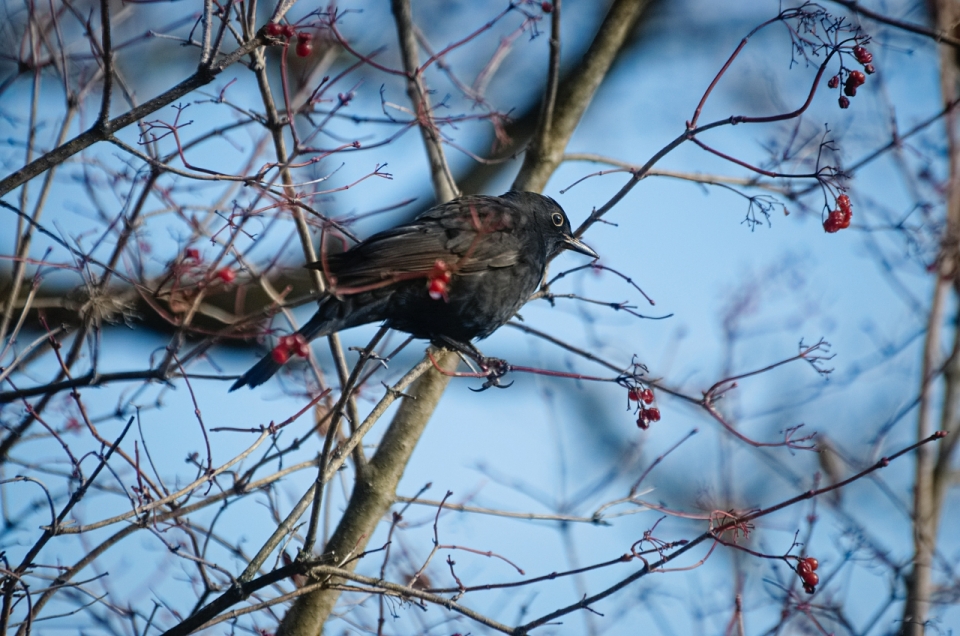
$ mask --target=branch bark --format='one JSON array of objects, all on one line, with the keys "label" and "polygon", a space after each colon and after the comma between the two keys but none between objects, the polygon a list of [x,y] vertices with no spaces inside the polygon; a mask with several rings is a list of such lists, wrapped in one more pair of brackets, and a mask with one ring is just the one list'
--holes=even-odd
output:
[{"label": "branch bark", "polygon": [[[350,500],[338,526],[325,547],[321,562],[335,562],[350,570],[359,562],[351,557],[363,551],[381,519],[396,499],[396,490],[405,468],[419,439],[451,377],[431,368],[411,388],[410,397],[405,397],[372,459],[356,476]],[[432,114],[418,59],[418,47],[412,21],[412,12],[409,0],[393,0],[392,9],[395,17],[409,96],[418,119],[425,148],[429,161],[437,202],[446,202],[457,196],[457,191]],[[339,598],[340,590],[335,588],[337,581],[331,581],[332,588],[325,586],[298,598],[285,616],[278,631],[278,636],[305,636],[319,633]],[[453,371],[459,362],[457,355],[446,351],[439,362],[446,370]]]},{"label": "branch bark", "polygon": [[[363,552],[378,523],[396,499],[396,488],[414,449],[446,387],[450,377],[430,368],[411,388],[410,397],[404,397],[400,407],[369,463],[355,482],[349,503],[337,528],[326,545],[321,563],[332,563],[352,571],[360,560],[352,558]],[[284,618],[277,632],[277,636],[305,636],[318,634],[332,611],[340,594],[340,590],[324,587],[298,598]],[[453,371],[460,360],[454,352],[446,352],[438,360],[445,370]],[[344,581],[332,578],[328,583],[333,587]]]},{"label": "branch bark", "polygon": [[433,120],[429,97],[424,84],[419,62],[419,49],[414,28],[410,0],[392,0],[391,5],[398,31],[400,49],[407,82],[407,92],[419,122],[419,126],[430,165],[431,176],[436,198],[438,203],[446,202],[458,196],[458,190],[445,156],[437,127]]},{"label": "branch bark", "polygon": [[512,186],[514,190],[543,191],[550,177],[561,163],[567,143],[641,14],[650,2],[646,0],[615,0],[589,49],[570,78],[559,86],[549,127],[541,125],[527,149],[522,166]]},{"label": "branch bark", "polygon": [[[933,561],[944,498],[949,485],[949,471],[950,459],[956,446],[958,403],[960,392],[960,333],[957,328],[959,317],[955,317],[952,353],[943,367],[945,384],[941,412],[941,429],[952,433],[941,449],[939,460],[931,448],[918,448],[915,475],[913,510],[913,570],[907,581],[907,599],[904,608],[902,633],[911,636],[923,636],[933,590]],[[951,289],[956,290],[960,272],[960,152],[957,136],[957,119],[955,111],[951,109],[946,112],[944,120],[947,143],[949,170],[946,197],[946,221],[939,254],[937,278],[930,310],[924,353],[920,393],[921,398],[916,431],[918,439],[923,439],[932,429],[934,386],[937,370],[942,366],[939,357],[943,327],[943,317]],[[940,72],[942,99],[945,105],[957,98],[960,73],[955,49],[945,44],[940,46]],[[951,32],[960,16],[960,9],[954,0],[936,0],[933,6],[937,28],[942,32]]]}]

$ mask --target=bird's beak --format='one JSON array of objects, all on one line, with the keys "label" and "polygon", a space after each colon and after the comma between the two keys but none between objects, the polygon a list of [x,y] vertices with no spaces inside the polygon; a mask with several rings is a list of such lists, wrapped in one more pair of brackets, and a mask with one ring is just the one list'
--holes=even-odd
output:
[{"label": "bird's beak", "polygon": [[599,255],[591,248],[577,238],[572,236],[567,235],[562,238],[566,248],[588,256],[594,259],[599,258]]}]

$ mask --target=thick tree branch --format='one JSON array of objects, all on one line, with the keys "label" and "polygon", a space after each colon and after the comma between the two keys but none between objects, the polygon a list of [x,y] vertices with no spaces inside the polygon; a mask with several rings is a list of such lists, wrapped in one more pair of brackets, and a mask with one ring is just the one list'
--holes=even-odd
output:
[{"label": "thick tree branch", "polygon": [[640,16],[648,4],[648,0],[615,0],[589,49],[575,71],[558,88],[556,100],[552,113],[552,121],[549,130],[541,126],[527,149],[522,166],[511,187],[516,190],[543,191],[549,178],[561,163],[568,142],[616,57]]},{"label": "thick tree branch", "polygon": [[[924,350],[916,433],[918,439],[922,439],[932,432],[935,406],[937,371],[941,366],[940,355],[943,333],[943,317],[960,268],[960,142],[957,138],[957,119],[955,110],[948,109],[944,119],[948,155],[949,177],[946,183],[946,216],[938,261],[938,268],[928,320]],[[907,597],[903,615],[903,633],[912,636],[923,636],[933,593],[933,563],[945,486],[936,482],[937,464],[933,448],[918,448],[913,497],[913,568],[907,584]],[[955,322],[952,358],[946,365],[942,413],[944,430],[957,431],[957,401],[960,394],[957,353],[960,348],[956,340],[960,335]],[[957,98],[960,70],[954,50],[946,46],[940,46],[940,73],[942,97],[945,107]],[[937,27],[942,30],[954,28],[960,15],[960,9],[954,0],[937,0],[935,6]],[[955,443],[952,439],[946,447],[952,450]]]}]

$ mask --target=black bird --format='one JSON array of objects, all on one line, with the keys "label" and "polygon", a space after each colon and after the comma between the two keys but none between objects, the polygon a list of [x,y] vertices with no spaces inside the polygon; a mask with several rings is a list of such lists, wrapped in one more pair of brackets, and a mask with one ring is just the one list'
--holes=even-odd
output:
[{"label": "black bird", "polygon": [[375,234],[347,251],[326,257],[306,267],[324,270],[331,292],[320,300],[318,311],[294,336],[281,340],[281,345],[242,375],[229,390],[261,385],[280,369],[288,354],[312,339],[359,325],[383,320],[388,327],[474,355],[479,354],[469,341],[487,337],[512,317],[541,284],[548,261],[565,248],[596,258],[597,254],[572,234],[570,223],[560,205],[552,199],[533,192],[510,191],[501,196],[468,195],[428,209],[409,223]]}]

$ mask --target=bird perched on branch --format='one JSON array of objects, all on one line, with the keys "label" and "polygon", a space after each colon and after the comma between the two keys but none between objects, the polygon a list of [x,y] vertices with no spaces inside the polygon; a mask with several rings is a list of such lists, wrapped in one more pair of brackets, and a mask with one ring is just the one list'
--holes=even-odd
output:
[{"label": "bird perched on branch", "polygon": [[485,338],[515,315],[542,282],[548,261],[567,248],[597,259],[597,254],[572,234],[570,223],[559,203],[534,192],[509,192],[498,196],[467,196],[433,207],[406,224],[376,234],[341,253],[325,256],[306,267],[322,270],[329,284],[328,294],[320,300],[317,313],[295,334],[282,338],[279,345],[232,384],[231,391],[246,385],[254,388],[269,379],[293,353],[306,356],[309,340],[362,324],[383,321],[389,327],[471,355],[480,355],[470,340]]}]

